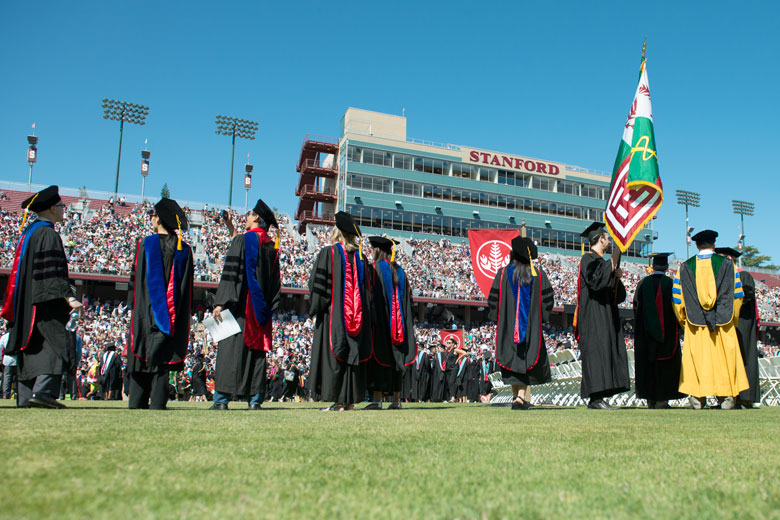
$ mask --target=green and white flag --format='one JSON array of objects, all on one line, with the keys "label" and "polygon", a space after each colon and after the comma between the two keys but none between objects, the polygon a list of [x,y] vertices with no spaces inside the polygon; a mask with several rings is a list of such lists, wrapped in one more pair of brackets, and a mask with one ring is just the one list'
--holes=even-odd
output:
[{"label": "green and white flag", "polygon": [[663,201],[663,190],[658,165],[646,63],[643,58],[641,65],[639,81],[631,109],[623,133],[613,171],[609,195],[605,212],[605,221],[608,230],[622,252],[626,251],[639,232],[657,212]]}]

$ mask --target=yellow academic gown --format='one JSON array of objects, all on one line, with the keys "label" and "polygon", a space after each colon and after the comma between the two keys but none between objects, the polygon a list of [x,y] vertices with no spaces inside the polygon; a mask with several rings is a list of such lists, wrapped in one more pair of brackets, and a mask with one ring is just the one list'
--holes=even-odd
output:
[{"label": "yellow academic gown", "polygon": [[[736,327],[743,297],[739,274],[734,267],[734,296],[732,320],[724,325],[717,326],[711,333],[707,326],[698,326],[690,322],[687,318],[680,275],[681,266],[675,276],[673,290],[673,305],[676,316],[684,330],[684,342],[680,378],[679,391],[696,397],[717,396],[737,396],[739,392],[749,387],[737,337]],[[713,309],[717,296],[717,289],[710,258],[696,258],[696,281],[698,301],[705,310]]]}]

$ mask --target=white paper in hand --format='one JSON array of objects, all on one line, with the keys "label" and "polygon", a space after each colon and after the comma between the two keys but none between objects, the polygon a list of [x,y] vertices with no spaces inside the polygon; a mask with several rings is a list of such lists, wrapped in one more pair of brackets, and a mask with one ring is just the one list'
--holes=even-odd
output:
[{"label": "white paper in hand", "polygon": [[239,325],[229,310],[222,310],[221,315],[222,319],[221,323],[217,323],[213,317],[207,318],[202,322],[216,343],[241,332],[240,326]]}]

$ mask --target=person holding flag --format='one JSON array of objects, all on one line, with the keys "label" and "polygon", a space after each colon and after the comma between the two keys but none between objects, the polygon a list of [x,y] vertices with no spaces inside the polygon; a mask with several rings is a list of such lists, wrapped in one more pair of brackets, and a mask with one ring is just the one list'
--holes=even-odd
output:
[{"label": "person holding flag", "polygon": [[538,255],[536,246],[531,239],[518,236],[512,240],[511,262],[498,271],[489,294],[488,306],[489,310],[488,319],[496,322],[495,359],[505,384],[512,385],[513,399],[512,410],[528,410],[531,406],[530,386],[544,384],[551,381],[551,374],[543,332],[543,323],[548,322],[554,305],[553,289],[541,267],[532,262]]},{"label": "person holding flag", "polygon": [[[218,323],[222,321],[221,311],[228,308],[239,325],[242,332],[219,341],[217,353],[213,410],[227,410],[229,401],[235,396],[247,398],[249,410],[260,410],[267,393],[267,352],[272,351],[272,314],[279,306],[281,295],[281,280],[278,249],[280,231],[274,212],[259,198],[254,208],[247,213],[245,233],[234,236],[229,247],[215,298],[214,318]],[[272,241],[268,233],[270,226],[277,228],[277,242]]]},{"label": "person holding flag", "polygon": [[373,401],[362,409],[367,410],[381,410],[383,393],[393,393],[392,402],[388,409],[401,409],[400,396],[402,380],[405,370],[413,364],[417,355],[411,287],[404,271],[395,260],[396,241],[382,236],[373,236],[368,238],[372,248],[372,256],[374,260],[372,275],[372,301],[373,351],[368,366],[368,389],[373,392]]},{"label": "person holding flag", "polygon": [[670,408],[667,401],[684,397],[678,390],[680,374],[681,356],[679,329],[672,305],[672,291],[673,281],[664,273],[669,269],[668,258],[671,253],[656,253],[651,256],[651,274],[643,279],[637,286],[633,301],[635,321],[635,367],[636,395],[641,399],[645,399],[649,409],[663,409]]},{"label": "person holding flag", "polygon": [[155,233],[138,240],[129,286],[129,295],[132,313],[127,364],[129,409],[166,409],[169,394],[168,390],[169,372],[183,370],[190,333],[191,299],[194,277],[193,255],[190,246],[181,239],[181,232],[188,230],[188,222],[182,209],[174,199],[162,198],[154,207],[150,220]]},{"label": "person holding flag", "polygon": [[370,359],[372,351],[371,294],[371,268],[364,256],[359,242],[360,230],[350,214],[342,211],[335,214],[335,226],[331,232],[331,245],[320,249],[309,278],[310,304],[309,314],[315,318],[314,336],[311,353],[311,364],[309,382],[311,394],[318,395],[322,401],[335,403],[322,411],[337,411],[354,410],[354,403],[363,401],[366,391],[366,362]]},{"label": "person holding flag", "polygon": [[[57,186],[50,186],[23,201],[21,207],[25,210],[21,235],[18,240],[12,268],[6,288],[5,299],[0,315],[8,322],[9,336],[4,355],[17,357],[17,407],[66,408],[56,399],[60,394],[62,376],[68,373],[76,361],[72,334],[65,329],[71,311],[82,309],[82,304],[76,300],[69,282],[67,262],[61,239],[54,226],[63,220],[65,206],[61,200]],[[26,227],[28,212],[35,212],[38,218]]]},{"label": "person holding flag", "polygon": [[582,366],[581,398],[589,398],[588,409],[611,409],[605,398],[630,389],[627,355],[623,331],[620,321],[618,305],[626,299],[626,290],[621,280],[622,272],[619,267],[620,251],[615,247],[610,258],[603,258],[610,246],[609,236],[601,222],[594,222],[582,234],[590,243],[590,251],[582,257],[579,270],[577,292],[578,296],[574,319],[575,334],[581,354]]}]

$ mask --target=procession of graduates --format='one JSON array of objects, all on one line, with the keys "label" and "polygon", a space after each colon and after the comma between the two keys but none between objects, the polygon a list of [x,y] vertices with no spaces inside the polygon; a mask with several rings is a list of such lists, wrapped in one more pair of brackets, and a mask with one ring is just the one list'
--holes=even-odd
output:
[{"label": "procession of graduates", "polygon": [[[512,240],[509,264],[498,270],[488,296],[489,319],[496,323],[495,353],[478,358],[450,339],[438,348],[418,350],[414,332],[412,292],[406,274],[395,258],[396,241],[382,236],[369,237],[372,262],[362,253],[360,229],[348,213],[338,212],[330,237],[331,244],[321,249],[312,268],[309,285],[314,332],[308,390],[314,399],[331,404],[322,411],[348,411],[371,395],[366,410],[381,410],[387,397],[390,409],[400,409],[403,401],[479,401],[491,391],[489,375],[497,371],[513,391],[512,410],[531,409],[531,387],[552,381],[543,330],[553,310],[553,288],[537,262],[537,247],[531,239],[519,236]],[[689,395],[691,408],[704,408],[708,396],[716,397],[721,408],[750,407],[759,400],[754,283],[747,273],[738,271],[731,260],[740,254],[732,249],[715,249],[716,232],[706,230],[693,237],[700,252],[682,264],[673,279],[667,276],[668,254],[652,255],[652,273],[638,285],[634,298],[637,397],[647,400],[648,408],[668,408],[668,402]],[[9,323],[9,338],[5,353],[17,357],[19,407],[65,408],[58,400],[62,376],[72,371],[75,361],[74,335],[65,328],[71,314],[81,309],[68,279],[67,260],[55,224],[63,220],[64,205],[54,185],[22,202],[25,215],[1,314]],[[138,239],[129,288],[133,319],[126,348],[128,405],[132,409],[166,409],[169,372],[182,370],[188,345],[193,285],[193,254],[181,233],[189,228],[186,215],[174,199],[162,198],[149,216],[154,233]],[[232,401],[245,400],[249,410],[259,410],[269,393],[267,353],[273,350],[272,316],[280,304],[279,230],[274,212],[260,199],[248,214],[243,234],[234,230],[214,302],[213,317],[219,324],[228,310],[242,331],[218,342],[213,410],[227,410]],[[581,259],[574,325],[582,360],[581,395],[592,409],[611,409],[607,398],[630,389],[627,355],[618,305],[626,299],[618,247],[606,258],[611,242],[602,223],[594,223],[582,234],[591,248]],[[28,212],[35,212],[38,218],[25,227]],[[271,227],[278,228],[275,242],[268,233]]]}]

